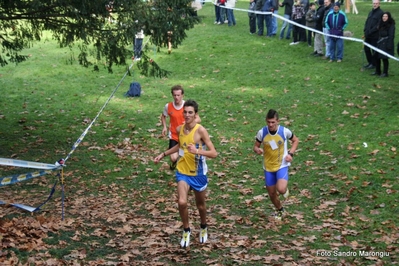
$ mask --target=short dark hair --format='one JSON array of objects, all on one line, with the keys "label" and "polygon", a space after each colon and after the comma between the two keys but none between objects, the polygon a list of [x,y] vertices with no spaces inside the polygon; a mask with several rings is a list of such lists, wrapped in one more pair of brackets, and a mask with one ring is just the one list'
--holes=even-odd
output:
[{"label": "short dark hair", "polygon": [[279,119],[279,115],[277,111],[273,109],[270,109],[267,114],[266,117],[266,119],[271,119],[276,118],[277,120]]},{"label": "short dark hair", "polygon": [[309,5],[310,7],[315,5],[315,3],[311,2]]},{"label": "short dark hair", "polygon": [[180,85],[175,85],[171,88],[171,92],[173,95],[173,92],[177,90],[181,90],[183,96],[184,94],[184,90],[182,86]]},{"label": "short dark hair", "polygon": [[189,100],[185,101],[185,102],[183,107],[190,107],[190,106],[194,108],[195,113],[199,112],[198,111],[198,104],[193,100]]}]

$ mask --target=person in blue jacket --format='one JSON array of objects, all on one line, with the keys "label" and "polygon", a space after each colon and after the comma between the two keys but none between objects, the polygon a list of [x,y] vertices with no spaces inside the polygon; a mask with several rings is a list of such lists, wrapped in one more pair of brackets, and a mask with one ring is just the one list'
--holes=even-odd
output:
[{"label": "person in blue jacket", "polygon": [[348,24],[348,21],[345,13],[340,10],[340,3],[336,2],[332,10],[327,14],[325,22],[325,26],[328,30],[329,34],[334,36],[330,36],[330,49],[329,53],[330,57],[330,63],[337,59],[338,64],[343,60],[344,44],[344,40],[342,39],[343,33]]}]

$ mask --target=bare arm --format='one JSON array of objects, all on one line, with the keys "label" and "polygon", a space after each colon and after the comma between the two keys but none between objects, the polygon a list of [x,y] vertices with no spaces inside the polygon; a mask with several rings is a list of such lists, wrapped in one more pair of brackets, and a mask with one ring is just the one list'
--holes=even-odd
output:
[{"label": "bare arm", "polygon": [[[291,147],[289,151],[289,153],[293,154],[295,153],[293,152],[295,152],[297,148],[299,143],[299,139],[294,135],[292,139],[290,140],[291,142]],[[288,162],[292,162],[293,159],[291,155],[289,154],[285,157],[285,160]]]},{"label": "bare arm", "polygon": [[180,146],[179,145],[175,145],[175,146],[171,148],[164,152],[163,152],[156,157],[155,157],[153,161],[157,164],[161,159],[171,154],[178,152]]},{"label": "bare arm", "polygon": [[291,140],[291,144],[290,153],[295,153],[295,152],[297,148],[299,143],[299,139],[294,135],[292,139]]},{"label": "bare arm", "polygon": [[161,117],[161,122],[163,126],[162,132],[162,136],[165,136],[167,132],[167,127],[166,118],[162,112]]},{"label": "bare arm", "polygon": [[260,142],[256,140],[255,139],[254,148],[253,146],[253,151],[259,155],[262,155],[263,154],[263,150],[260,148],[261,144],[261,142]]}]

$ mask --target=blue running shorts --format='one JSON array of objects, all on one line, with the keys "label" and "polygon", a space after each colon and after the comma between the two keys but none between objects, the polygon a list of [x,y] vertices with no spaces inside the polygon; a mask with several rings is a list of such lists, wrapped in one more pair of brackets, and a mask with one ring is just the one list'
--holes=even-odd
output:
[{"label": "blue running shorts", "polygon": [[192,189],[195,191],[199,192],[203,191],[207,188],[208,180],[206,175],[192,176],[185,175],[180,173],[181,172],[176,171],[176,182],[183,181],[187,183],[190,187]]},{"label": "blue running shorts", "polygon": [[277,184],[278,179],[283,179],[288,181],[288,167],[285,167],[280,169],[276,172],[270,172],[264,171],[265,178],[265,182],[266,186],[273,186]]}]

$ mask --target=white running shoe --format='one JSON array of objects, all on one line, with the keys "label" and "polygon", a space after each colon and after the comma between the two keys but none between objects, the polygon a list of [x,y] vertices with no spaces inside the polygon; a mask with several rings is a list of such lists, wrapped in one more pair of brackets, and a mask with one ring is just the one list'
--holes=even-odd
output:
[{"label": "white running shoe", "polygon": [[189,246],[190,240],[191,231],[186,232],[184,231],[183,230],[183,235],[180,243],[182,248],[187,248]]},{"label": "white running shoe", "polygon": [[283,196],[285,199],[289,197],[289,190],[287,186],[286,192],[283,194]]},{"label": "white running shoe", "polygon": [[203,228],[201,228],[199,236],[200,243],[205,243],[207,240],[208,236],[207,232],[207,228],[201,229]]}]

